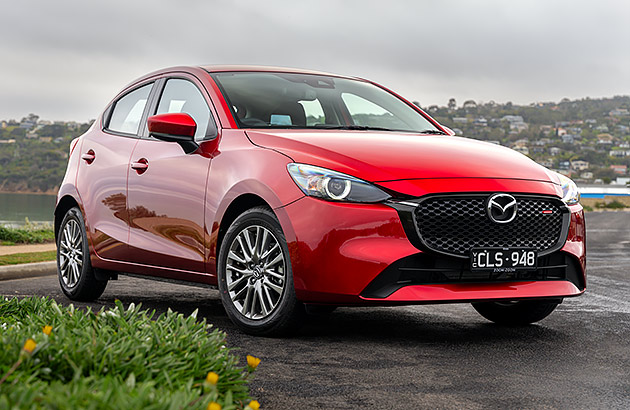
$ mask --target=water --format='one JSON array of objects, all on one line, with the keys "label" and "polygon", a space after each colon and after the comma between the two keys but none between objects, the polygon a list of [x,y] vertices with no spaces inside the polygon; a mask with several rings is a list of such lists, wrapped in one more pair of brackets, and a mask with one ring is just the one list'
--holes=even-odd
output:
[{"label": "water", "polygon": [[55,195],[24,194],[6,193],[0,193],[0,225],[24,225],[26,217],[32,222],[45,222],[52,223],[53,219],[53,215],[56,199]]}]

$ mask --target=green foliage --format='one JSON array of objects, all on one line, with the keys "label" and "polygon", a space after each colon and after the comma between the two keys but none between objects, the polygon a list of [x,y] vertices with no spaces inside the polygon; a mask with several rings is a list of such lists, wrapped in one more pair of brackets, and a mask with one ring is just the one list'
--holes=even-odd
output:
[{"label": "green foliage", "polygon": [[593,208],[592,207],[587,205],[583,205],[584,211],[587,212],[592,212],[593,210]]},{"label": "green foliage", "polygon": [[625,209],[626,205],[619,201],[615,200],[614,200],[610,202],[596,202],[595,205],[596,208],[615,209]]},{"label": "green foliage", "polygon": [[[114,308],[95,313],[90,310],[77,310],[72,305],[63,308],[50,298],[0,299],[0,341],[4,347],[0,352],[0,376],[6,374],[14,364],[21,360],[16,369],[0,387],[0,408],[57,408],[61,409],[88,408],[147,408],[156,409],[205,408],[211,400],[223,405],[223,409],[243,408],[249,399],[247,381],[253,370],[238,366],[238,358],[225,345],[225,334],[196,319],[194,312],[189,318],[171,311],[154,318],[155,313],[144,311],[132,304],[126,310],[118,300]],[[31,355],[21,348],[29,337],[38,344]],[[210,371],[217,373],[219,378],[216,386],[203,382]],[[52,326],[52,331],[48,337],[42,330],[46,326]]]},{"label": "green foliage", "polygon": [[6,227],[0,226],[0,245],[24,244],[45,243],[54,242],[54,229],[48,224],[32,224],[27,218],[25,226],[18,228]]}]

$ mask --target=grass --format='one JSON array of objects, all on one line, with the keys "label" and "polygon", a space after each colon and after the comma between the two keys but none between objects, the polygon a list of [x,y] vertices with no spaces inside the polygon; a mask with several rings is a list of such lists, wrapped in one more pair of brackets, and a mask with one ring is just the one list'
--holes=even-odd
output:
[{"label": "grass", "polygon": [[48,224],[32,224],[27,218],[24,227],[16,228],[0,226],[0,245],[30,244],[41,243],[50,243],[55,241],[53,228]]},{"label": "grass", "polygon": [[[188,317],[170,311],[159,316],[132,304],[126,308],[118,300],[115,307],[97,312],[60,306],[50,298],[7,299],[0,297],[0,374],[0,408],[22,408],[63,409],[88,408],[205,409],[212,402],[219,403],[223,410],[257,408],[257,403],[247,406],[250,399],[247,384],[255,368],[239,365],[239,359],[231,348],[226,348],[226,335],[206,324],[205,320],[197,321],[195,313]],[[217,373],[218,379],[208,376],[209,372]]]},{"label": "grass", "polygon": [[0,255],[0,266],[6,265],[10,265],[30,263],[52,261],[56,260],[56,251],[52,250],[54,251],[50,251],[27,253],[21,253],[6,255]]}]

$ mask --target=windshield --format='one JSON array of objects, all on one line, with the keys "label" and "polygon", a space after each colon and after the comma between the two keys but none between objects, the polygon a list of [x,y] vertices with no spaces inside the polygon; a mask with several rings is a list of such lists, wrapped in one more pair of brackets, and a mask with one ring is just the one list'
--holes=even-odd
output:
[{"label": "windshield", "polygon": [[367,82],[327,76],[304,74],[261,72],[225,72],[212,74],[227,101],[240,128],[300,128],[378,130],[436,133],[442,133],[430,121],[409,105],[390,93]]}]

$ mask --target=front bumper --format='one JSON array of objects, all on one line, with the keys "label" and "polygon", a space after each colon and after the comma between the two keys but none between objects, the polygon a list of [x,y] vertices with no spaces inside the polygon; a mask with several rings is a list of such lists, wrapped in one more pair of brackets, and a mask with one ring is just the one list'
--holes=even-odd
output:
[{"label": "front bumper", "polygon": [[[462,277],[453,281],[453,264],[467,264],[460,259],[425,251],[414,245],[406,233],[398,213],[395,209],[384,204],[363,204],[335,203],[307,197],[277,210],[288,243],[297,298],[304,302],[345,305],[368,304],[415,304],[534,298],[560,298],[581,295],[585,288],[585,230],[583,210],[578,204],[569,208],[570,222],[566,241],[560,249],[545,256],[547,269],[529,277],[506,277],[489,280]],[[419,267],[433,274],[409,275],[409,267]],[[435,276],[443,270],[444,276]]]}]

